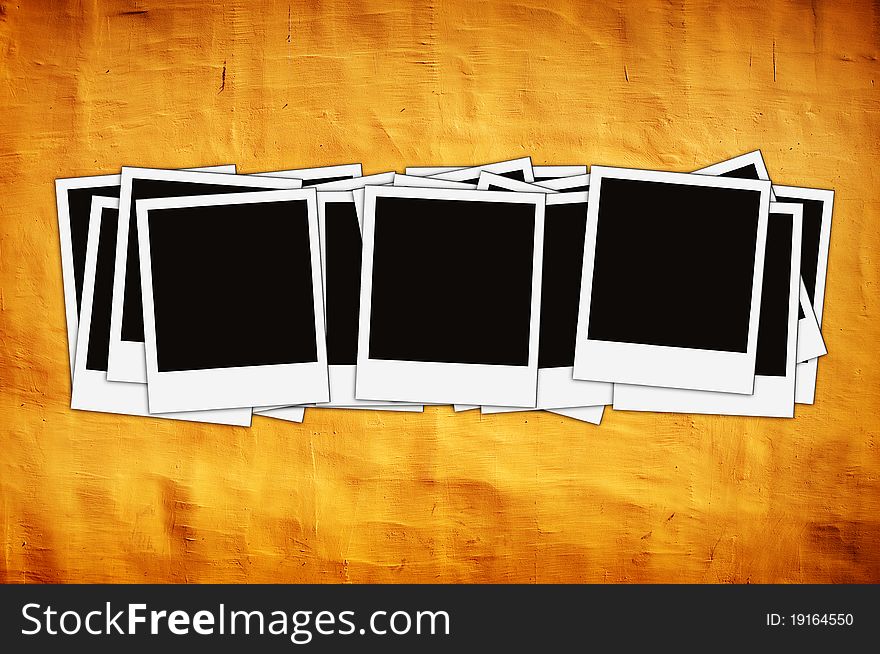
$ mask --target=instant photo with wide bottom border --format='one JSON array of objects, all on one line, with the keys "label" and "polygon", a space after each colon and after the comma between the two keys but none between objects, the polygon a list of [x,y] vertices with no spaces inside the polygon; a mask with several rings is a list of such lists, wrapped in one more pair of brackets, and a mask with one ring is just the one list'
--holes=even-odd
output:
[{"label": "instant photo with wide bottom border", "polygon": [[[74,372],[75,356],[84,271],[92,198],[96,196],[119,198],[121,178],[120,174],[101,175],[71,178],[60,178],[55,180],[56,200],[60,242],[62,270],[71,378]],[[188,169],[187,170],[236,174],[236,169],[234,164]]]},{"label": "instant photo with wide bottom border", "polygon": [[329,401],[326,345],[316,192],[312,189],[141,200],[137,206],[150,410],[156,412],[278,405],[286,406]]},{"label": "instant photo with wide bottom border", "polygon": [[300,188],[302,183],[299,179],[292,179],[184,171],[123,167],[121,175],[119,235],[117,239],[108,377],[112,381],[146,383],[143,316],[136,211],[137,202],[144,199],[212,194],[238,193],[248,191]]},{"label": "instant photo with wide bottom border", "polygon": [[[356,393],[359,399],[440,403],[495,404],[530,407],[536,404],[537,365],[544,221],[544,194],[396,187],[367,187],[365,194],[365,220]],[[409,298],[405,304],[399,301],[401,292]],[[458,296],[465,287],[474,292]],[[488,299],[482,294],[491,291],[494,296]]]},{"label": "instant photo with wide bottom border", "polygon": [[[78,332],[77,355],[71,395],[71,409],[138,416],[150,416],[146,385],[107,381],[106,372],[109,346],[110,312],[115,261],[119,199],[93,196],[82,292],[82,315]],[[224,409],[222,410],[158,414],[151,417],[242,426],[251,425],[251,409]]]},{"label": "instant photo with wide bottom border", "polygon": [[794,418],[796,350],[799,297],[802,224],[802,207],[795,204],[771,203],[768,226],[757,350],[754,391],[753,395],[743,395],[617,384],[614,390],[614,410],[620,410],[735,415]]},{"label": "instant photo with wide bottom border", "polygon": [[592,166],[574,371],[575,379],[748,394],[753,392],[759,314],[770,191],[770,182],[698,175]]}]

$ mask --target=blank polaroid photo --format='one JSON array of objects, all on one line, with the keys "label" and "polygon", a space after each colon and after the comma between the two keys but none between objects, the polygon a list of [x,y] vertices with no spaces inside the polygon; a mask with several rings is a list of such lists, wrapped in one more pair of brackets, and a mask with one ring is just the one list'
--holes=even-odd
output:
[{"label": "blank polaroid photo", "polygon": [[533,166],[534,182],[546,181],[563,178],[586,175],[588,171],[587,165],[548,165],[544,166]]},{"label": "blank polaroid photo", "polygon": [[[356,209],[352,191],[320,191],[317,196],[319,231],[322,250],[328,367],[330,387],[330,402],[317,404],[317,408],[380,408],[388,406],[387,402],[379,403],[355,399],[355,390],[358,338],[362,252],[361,228]],[[407,298],[401,295],[400,302],[406,302]]]},{"label": "blank polaroid photo", "polygon": [[[120,174],[115,174],[95,176],[57,179],[55,183],[60,242],[71,377],[73,377],[79,316],[81,304],[86,251],[92,198],[97,196],[118,198],[120,193]],[[198,170],[231,173],[236,173],[235,164],[193,169]]]},{"label": "blank polaroid photo", "polygon": [[[821,328],[824,302],[834,196],[834,191],[828,190],[773,185],[778,201],[801,204],[803,208],[803,231],[801,265],[801,275],[819,327]],[[818,359],[813,359],[797,365],[796,376],[796,402],[800,404],[814,404]]]},{"label": "blank polaroid photo", "polygon": [[[115,261],[119,198],[92,196],[85,265],[83,272],[82,313],[78,331],[77,356],[72,388],[71,407],[78,410],[141,416],[150,416],[146,385],[107,381],[106,374],[109,347],[110,317]],[[158,414],[153,417],[244,426],[249,426],[251,421],[251,409],[225,409],[213,411]]]},{"label": "blank polaroid photo", "polygon": [[744,395],[617,384],[614,391],[614,408],[624,410],[794,418],[797,327],[797,309],[799,305],[802,222],[802,208],[796,204],[771,203],[767,230],[755,373],[754,394]]},{"label": "blank polaroid photo", "polygon": [[255,173],[252,175],[259,176],[302,179],[302,186],[307,187],[348,180],[362,177],[362,168],[361,163],[356,164],[350,164],[320,167],[274,171],[268,172]]},{"label": "blank polaroid photo", "polygon": [[373,186],[365,191],[365,216],[356,394],[359,399],[454,404],[489,404],[535,407],[536,397],[545,194]]},{"label": "blank polaroid photo", "polygon": [[473,167],[447,171],[431,176],[432,178],[476,184],[482,171],[495,173],[513,179],[526,182],[534,182],[534,176],[530,156],[518,159],[494,163]]},{"label": "blank polaroid photo", "polygon": [[592,171],[574,369],[575,379],[748,394],[753,392],[764,255],[771,183],[764,181],[593,166]]},{"label": "blank polaroid photo", "polygon": [[[577,380],[572,379],[587,216],[588,194],[583,192],[561,193],[549,191],[545,203],[545,219],[538,372],[537,409],[580,407],[611,404],[613,396],[613,383]],[[478,185],[479,190],[500,190],[533,191],[539,187],[483,172]],[[497,406],[483,406],[481,412],[486,413],[511,412],[519,409]]]},{"label": "blank polaroid photo", "polygon": [[[698,170],[694,173],[709,175],[750,179],[771,180],[760,150],[755,150]],[[797,356],[799,362],[804,361],[824,355],[826,351],[808,294],[801,294],[799,311]],[[771,187],[771,201],[776,201],[776,195]]]},{"label": "blank polaroid photo", "polygon": [[121,176],[120,207],[119,235],[117,241],[108,377],[112,381],[146,383],[143,316],[136,211],[137,201],[148,199],[213,194],[238,193],[244,191],[301,188],[301,180],[225,174],[123,167]]},{"label": "blank polaroid photo", "polygon": [[600,425],[603,417],[605,406],[591,406],[587,407],[567,408],[548,410],[551,413],[571,418],[578,421],[596,425]]},{"label": "blank polaroid photo", "polygon": [[137,207],[150,412],[190,411],[223,408],[303,404],[329,401],[326,345],[316,192],[312,189],[304,189],[140,200]]},{"label": "blank polaroid photo", "polygon": [[581,174],[575,176],[556,178],[557,179],[537,180],[535,184],[549,190],[576,192],[574,191],[588,192],[590,184],[590,174]]}]

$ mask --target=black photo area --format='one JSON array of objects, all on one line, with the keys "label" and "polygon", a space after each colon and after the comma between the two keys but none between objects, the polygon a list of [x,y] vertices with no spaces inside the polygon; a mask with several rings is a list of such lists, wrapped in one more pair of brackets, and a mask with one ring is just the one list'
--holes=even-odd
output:
[{"label": "black photo area", "polygon": [[745,353],[747,346],[761,194],[756,191],[627,179],[603,178],[599,201],[597,233],[588,337],[595,340]]},{"label": "black photo area", "polygon": [[253,186],[240,186],[180,181],[145,179],[134,177],[132,182],[126,269],[125,273],[123,309],[121,332],[121,340],[132,342],[144,342],[144,334],[141,278],[137,228],[136,205],[137,200],[159,198],[246,192],[278,189]]},{"label": "black photo area", "polygon": [[786,373],[788,333],[789,299],[791,267],[793,221],[791,214],[779,214],[771,213],[769,219],[763,271],[763,282],[756,354],[756,375],[784,377]]},{"label": "black photo area", "polygon": [[152,279],[158,365],[159,372],[313,362],[317,360],[313,287],[307,206],[306,200],[177,208],[151,211],[149,217]]},{"label": "black photo area", "polygon": [[561,191],[568,192],[589,192],[590,187],[588,183],[584,185],[576,186],[564,189],[561,189]]},{"label": "black photo area", "polygon": [[372,359],[519,366],[528,366],[535,222],[534,204],[477,201],[379,197],[376,201],[369,352]]},{"label": "black photo area", "polygon": [[120,185],[110,185],[97,187],[68,189],[67,193],[73,264],[74,282],[78,316],[81,310],[83,282],[92,198],[96,196],[119,198]]},{"label": "black photo area", "polygon": [[[819,200],[783,197],[777,194],[777,202],[794,203],[802,205],[803,227],[800,273],[808,296],[811,302],[815,307],[820,248],[820,243],[824,202]],[[799,317],[804,318],[803,313],[799,312]]]},{"label": "black photo area", "polygon": [[587,203],[548,205],[545,210],[545,223],[540,331],[539,368],[571,367],[574,363],[578,312],[580,294],[587,211]]},{"label": "black photo area", "polygon": [[[351,175],[345,175],[341,176],[332,176],[320,178],[311,178],[313,179],[302,180],[302,186],[305,187],[315,186],[321,184],[338,181],[352,179],[355,177]],[[295,176],[295,172],[290,174]]]},{"label": "black photo area", "polygon": [[[516,180],[525,182],[524,172],[521,169],[507,172],[497,173],[500,176]],[[475,171],[472,177],[466,179],[456,180],[465,183],[471,183],[475,184],[478,183],[481,171]]]},{"label": "black photo area", "polygon": [[103,208],[100,217],[95,279],[91,313],[89,339],[87,349],[86,366],[88,370],[107,372],[111,321],[111,315],[119,211],[113,208]]},{"label": "black photo area", "polygon": [[326,313],[327,351],[329,365],[356,365],[357,359],[362,241],[354,202],[326,202],[325,207],[325,221]]},{"label": "black photo area", "polygon": [[756,180],[760,179],[758,173],[757,167],[753,164],[748,164],[746,165],[720,174],[719,177],[735,178]]}]

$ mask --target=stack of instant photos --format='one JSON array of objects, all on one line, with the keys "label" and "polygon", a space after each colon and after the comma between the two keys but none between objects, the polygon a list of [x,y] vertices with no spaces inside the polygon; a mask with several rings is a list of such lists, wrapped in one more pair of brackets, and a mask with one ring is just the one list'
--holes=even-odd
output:
[{"label": "stack of instant photos", "polygon": [[254,413],[297,423],[307,407],[420,412],[425,404],[449,404],[486,413],[545,410],[599,425],[606,405],[618,410],[793,417],[795,404],[814,402],[818,359],[826,353],[821,328],[834,191],[773,185],[759,150],[689,173],[581,166],[532,166],[530,157],[473,167],[422,167],[362,177],[360,164],[238,175],[234,165],[182,170],[123,167],[120,174],[56,180],[56,188],[74,409],[248,426]]}]

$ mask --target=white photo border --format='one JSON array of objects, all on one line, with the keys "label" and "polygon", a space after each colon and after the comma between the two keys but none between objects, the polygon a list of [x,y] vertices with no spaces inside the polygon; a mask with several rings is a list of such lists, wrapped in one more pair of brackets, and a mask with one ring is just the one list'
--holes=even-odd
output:
[{"label": "white photo border", "polygon": [[[329,177],[344,177],[353,179],[362,177],[362,165],[359,163],[346,164],[317,167],[271,171],[254,173],[247,173],[251,176],[272,177],[299,179],[304,182]],[[338,181],[349,181],[347,180],[336,180]],[[333,182],[324,182],[327,184]]]},{"label": "white photo border", "polygon": [[474,178],[482,171],[497,173],[507,173],[519,171],[523,173],[524,182],[535,182],[532,165],[530,156],[521,158],[448,171],[431,176],[432,178],[453,181],[466,182]]},{"label": "white photo border", "polygon": [[[753,393],[758,324],[769,207],[770,182],[764,181],[670,172],[595,166],[591,169],[592,181],[589,194],[587,227],[574,368],[574,378],[587,380],[746,394]],[[755,191],[761,193],[753,274],[747,349],[745,353],[593,340],[588,338],[597,232],[602,181],[606,178],[680,184],[694,186]]]},{"label": "white photo border", "polygon": [[[537,399],[537,365],[543,249],[543,238],[545,193],[518,193],[502,191],[484,191],[372,186],[365,190],[365,223],[363,236],[362,277],[356,397],[360,399],[403,401],[419,403],[463,404],[497,404],[528,407],[534,407]],[[381,360],[369,358],[369,349],[376,201],[378,197],[418,198],[440,200],[518,203],[534,205],[535,215],[529,353],[528,366],[517,366]]]},{"label": "white photo border", "polygon": [[[329,400],[326,343],[316,192],[313,188],[154,199],[137,201],[137,212],[144,306],[144,319],[150,412],[194,411],[210,409],[279,405],[289,406]],[[314,313],[317,360],[313,362],[165,372],[159,371],[155,326],[149,217],[150,211],[194,207],[263,204],[289,201],[307,201],[312,279],[312,297]]]},{"label": "white photo border", "polygon": [[570,190],[590,185],[590,174],[583,174],[574,176],[551,179],[540,180],[535,182],[536,185],[546,189],[560,191]]}]

